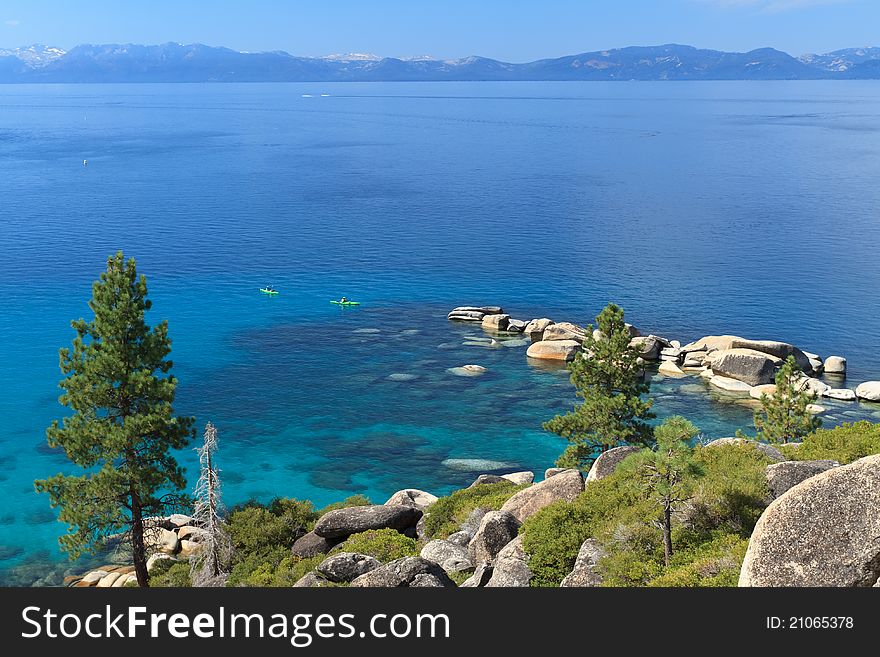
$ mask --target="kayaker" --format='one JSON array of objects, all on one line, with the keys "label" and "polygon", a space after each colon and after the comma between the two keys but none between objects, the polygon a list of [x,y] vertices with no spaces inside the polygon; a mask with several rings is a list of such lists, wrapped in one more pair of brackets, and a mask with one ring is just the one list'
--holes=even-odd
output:
[{"label": "kayaker", "polygon": [[340,303],[345,303],[347,302],[347,298],[344,296],[343,296],[340,301]]}]

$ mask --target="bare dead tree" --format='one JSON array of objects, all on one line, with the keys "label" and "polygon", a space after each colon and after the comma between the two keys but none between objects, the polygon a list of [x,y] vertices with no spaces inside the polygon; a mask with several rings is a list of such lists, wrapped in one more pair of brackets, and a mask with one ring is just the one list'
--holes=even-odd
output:
[{"label": "bare dead tree", "polygon": [[194,490],[194,524],[203,530],[201,552],[191,559],[191,579],[194,587],[224,586],[228,574],[228,569],[232,554],[232,544],[222,517],[221,487],[218,470],[214,458],[217,448],[217,428],[209,421],[205,429],[203,446],[197,449],[200,462],[200,475]]}]

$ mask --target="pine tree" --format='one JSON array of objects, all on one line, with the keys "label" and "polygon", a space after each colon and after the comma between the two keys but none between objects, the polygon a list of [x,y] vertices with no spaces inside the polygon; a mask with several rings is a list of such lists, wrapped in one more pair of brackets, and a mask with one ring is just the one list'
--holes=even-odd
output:
[{"label": "pine tree", "polygon": [[183,497],[176,493],[186,484],[183,471],[169,451],[184,447],[193,435],[193,418],[174,416],[172,405],[178,380],[170,373],[173,362],[167,359],[171,346],[166,321],[151,328],[145,323],[145,313],[151,308],[145,276],[138,276],[134,259],[125,260],[121,251],[107,259],[107,269],[94,284],[89,306],[95,316],[90,322],[80,318],[71,323],[77,334],[71,348],[60,349],[60,367],[65,377],[60,383],[63,393],[58,400],[74,413],[46,429],[49,446],[63,448],[68,458],[87,473],[80,475],[59,474],[34,483],[38,491],[49,493],[51,506],[60,508],[59,519],[70,527],[68,533],[58,539],[71,558],[101,550],[108,536],[122,533],[131,549],[138,585],[147,587],[149,579],[146,566],[148,533],[158,531],[152,519],[180,506]]},{"label": "pine tree", "polygon": [[687,501],[692,496],[694,480],[703,473],[693,458],[693,451],[688,442],[700,432],[689,420],[679,416],[672,416],[654,430],[656,445],[653,450],[646,450],[636,455],[625,465],[635,471],[635,478],[647,496],[659,509],[658,523],[663,533],[665,564],[668,568],[673,553],[672,536],[672,515],[681,503]]},{"label": "pine tree", "polygon": [[821,420],[810,413],[806,408],[818,398],[816,394],[801,388],[802,373],[794,357],[789,355],[775,377],[776,389],[771,396],[761,395],[761,409],[754,414],[754,421],[758,434],[758,438],[772,444],[783,444],[801,439],[821,427]]},{"label": "pine tree", "polygon": [[610,303],[596,318],[600,335],[594,335],[594,326],[589,326],[583,346],[584,354],[575,358],[569,365],[572,381],[582,402],[571,412],[557,416],[543,425],[545,429],[565,438],[571,443],[556,463],[561,467],[587,467],[603,451],[625,443],[647,444],[651,442],[651,427],[644,421],[654,417],[650,410],[653,401],[640,398],[649,391],[649,385],[645,380],[642,367],[638,362],[640,349],[630,344],[631,336],[625,323],[623,309]]},{"label": "pine tree", "polygon": [[201,468],[201,474],[195,488],[194,522],[205,532],[201,541],[201,552],[191,560],[191,579],[194,587],[224,586],[232,553],[232,543],[221,515],[222,508],[219,472],[214,457],[217,447],[217,431],[212,422],[207,423],[204,434],[204,445],[197,450]]}]

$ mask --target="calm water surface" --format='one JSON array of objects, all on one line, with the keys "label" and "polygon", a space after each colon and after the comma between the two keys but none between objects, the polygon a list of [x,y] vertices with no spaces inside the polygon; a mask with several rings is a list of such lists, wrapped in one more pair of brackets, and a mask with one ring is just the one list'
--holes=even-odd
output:
[{"label": "calm water surface", "polygon": [[[91,283],[112,251],[123,248],[148,276],[154,304],[151,320],[169,319],[179,387],[178,410],[219,426],[227,502],[285,494],[325,504],[356,492],[380,502],[400,487],[417,487],[443,494],[491,468],[544,470],[564,447],[559,438],[541,432],[540,423],[574,402],[564,370],[530,365],[518,340],[491,347],[462,344],[483,335],[479,327],[447,323],[447,309],[459,304],[496,303],[523,320],[543,316],[586,323],[611,299],[643,330],[687,341],[705,334],[728,333],[789,341],[823,355],[839,353],[849,358],[849,385],[880,376],[880,185],[880,86],[877,82],[502,83],[0,86],[0,403],[0,582],[54,582],[66,567],[55,545],[60,526],[31,481],[66,468],[66,460],[45,447],[44,428],[59,415],[57,350],[73,338],[68,320],[86,314]],[[699,379],[654,382],[657,414],[685,413],[713,438],[750,426],[751,409],[711,395]],[[880,405],[830,403],[826,425],[879,414]],[[470,362],[489,368],[483,377],[462,378],[445,371]],[[359,308],[334,308],[327,300],[343,295],[363,301]],[[256,290],[273,282],[283,294],[266,299]],[[466,471],[448,459],[490,460]],[[179,456],[192,473],[198,462],[188,449]]]}]

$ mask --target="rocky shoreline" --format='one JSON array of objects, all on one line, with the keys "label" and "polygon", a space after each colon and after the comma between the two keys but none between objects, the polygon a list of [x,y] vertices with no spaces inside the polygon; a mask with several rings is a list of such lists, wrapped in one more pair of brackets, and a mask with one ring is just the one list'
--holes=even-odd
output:
[{"label": "rocky shoreline", "polygon": [[[527,519],[553,503],[574,501],[587,487],[611,475],[624,460],[641,448],[625,446],[608,450],[597,459],[586,477],[574,469],[549,468],[540,482],[534,483],[534,472],[515,472],[502,475],[482,474],[469,487],[515,483],[522,488],[510,496],[498,510],[477,508],[446,538],[432,539],[426,535],[426,522],[439,498],[419,489],[402,489],[380,505],[355,506],[333,510],[322,516],[312,530],[296,539],[289,551],[298,558],[322,558],[315,568],[292,585],[298,587],[352,586],[357,587],[528,587],[533,576],[519,530]],[[749,445],[767,458],[766,477],[772,499],[753,532],[740,574],[739,586],[880,586],[880,543],[865,538],[880,536],[880,516],[872,512],[880,502],[880,455],[866,457],[845,466],[833,461],[790,461],[774,446],[739,438],[721,438],[703,445],[704,450]],[[162,559],[185,560],[197,552],[202,533],[187,515],[160,519],[151,545],[150,572]],[[383,563],[374,557],[345,549],[348,539],[377,530],[392,530],[420,541],[420,554]],[[591,538],[583,541],[571,572],[561,581],[561,587],[595,587],[604,584],[597,565],[604,553],[598,542]],[[110,565],[67,580],[68,587],[116,587],[136,585],[131,566]]]},{"label": "rocky shoreline", "polygon": [[[642,448],[624,445],[601,454],[585,477],[575,469],[549,468],[538,483],[534,472],[496,470],[479,475],[467,489],[501,484],[518,487],[499,508],[476,508],[447,536],[438,539],[425,530],[438,496],[413,487],[398,491],[383,504],[340,507],[321,515],[310,532],[304,532],[289,546],[292,558],[317,560],[312,570],[292,584],[297,587],[351,586],[358,587],[529,587],[533,576],[519,530],[530,517],[556,502],[573,502],[590,485],[612,475],[621,462]],[[776,447],[744,438],[719,438],[703,445],[704,450],[749,445],[770,463],[765,469],[769,503],[752,534],[739,577],[739,586],[880,586],[880,516],[873,512],[880,503],[880,454],[842,465],[834,460],[791,460]],[[823,358],[783,342],[728,336],[707,336],[687,344],[655,335],[643,336],[637,328],[627,324],[633,345],[640,347],[642,362],[657,364],[659,374],[670,377],[698,376],[733,398],[757,398],[771,389],[775,372],[785,357],[793,356],[804,371],[800,386],[835,401],[880,402],[880,380],[863,383],[855,388],[833,387],[816,377],[823,375],[845,382],[847,359],[836,355]],[[526,321],[511,318],[500,306],[457,307],[447,315],[449,320],[477,323],[490,334],[521,334],[528,339],[527,358],[565,363],[585,353],[586,329],[575,324],[542,318]],[[204,532],[187,515],[150,519],[148,571],[164,560],[185,561],[199,553]],[[351,538],[386,529],[418,541],[418,554],[386,562],[346,547]],[[559,585],[566,587],[592,587],[604,584],[597,565],[604,555],[600,542],[591,538],[583,541],[572,569]],[[76,587],[110,587],[137,586],[131,565],[108,565],[65,580],[66,585]],[[464,365],[452,373],[461,376],[479,376],[485,369],[477,365]]]}]

